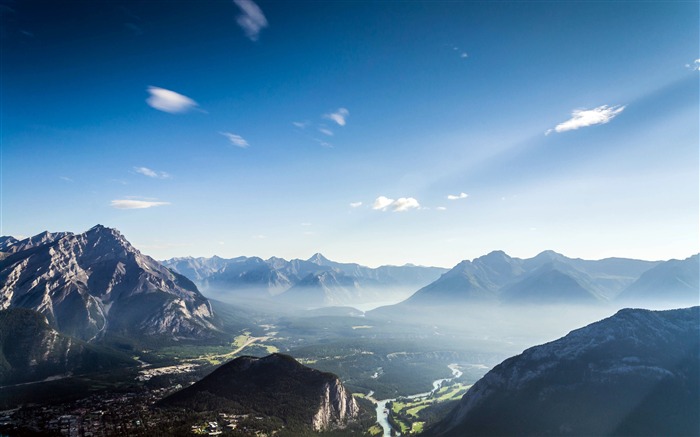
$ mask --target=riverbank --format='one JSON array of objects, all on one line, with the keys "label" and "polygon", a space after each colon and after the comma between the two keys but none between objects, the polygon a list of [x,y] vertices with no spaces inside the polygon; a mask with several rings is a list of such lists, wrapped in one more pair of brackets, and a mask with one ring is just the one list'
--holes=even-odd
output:
[{"label": "riverbank", "polygon": [[[371,391],[364,397],[374,403],[376,407],[377,423],[382,427],[382,437],[399,436],[406,433],[416,433],[422,431],[424,422],[417,419],[420,411],[436,403],[443,402],[460,398],[470,386],[465,385],[454,381],[460,378],[463,374],[458,364],[451,364],[447,366],[452,373],[452,377],[438,379],[432,382],[432,390],[408,396],[397,398],[378,400],[373,397],[375,392]],[[390,415],[399,417],[390,421]],[[397,418],[410,419],[414,418],[417,420],[400,420]],[[392,425],[393,421],[397,425]]]}]

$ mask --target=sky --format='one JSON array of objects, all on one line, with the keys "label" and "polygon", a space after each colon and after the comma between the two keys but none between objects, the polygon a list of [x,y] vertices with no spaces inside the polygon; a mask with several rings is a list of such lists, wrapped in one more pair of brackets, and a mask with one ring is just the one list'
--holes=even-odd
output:
[{"label": "sky", "polygon": [[27,237],[45,230],[83,232],[98,223],[116,228],[141,251],[159,260],[179,256],[244,256],[307,258],[319,251],[330,259],[373,266],[408,263],[448,267],[498,249],[516,257],[531,257],[546,249],[585,259],[621,257],[655,260],[687,257],[699,251],[700,45],[700,4],[696,1],[544,1],[540,2],[398,1],[51,1],[4,1],[0,1],[0,197],[0,234]]}]

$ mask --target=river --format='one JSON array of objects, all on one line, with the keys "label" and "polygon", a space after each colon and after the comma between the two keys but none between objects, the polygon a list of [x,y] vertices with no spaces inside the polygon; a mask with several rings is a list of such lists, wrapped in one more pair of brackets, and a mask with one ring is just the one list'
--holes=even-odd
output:
[{"label": "river", "polygon": [[[376,402],[376,407],[377,421],[383,429],[383,437],[391,437],[392,430],[396,436],[401,436],[400,432],[392,427],[388,420],[388,411],[385,404],[396,400],[396,398],[392,399],[378,400]],[[420,393],[404,397],[404,398],[413,399],[429,396],[438,391],[445,382],[451,381],[462,376],[463,372],[458,368],[457,364],[451,364],[447,367],[452,371],[452,377],[440,379],[433,381],[433,389],[428,392]],[[371,392],[366,396],[371,399],[374,392]]]}]

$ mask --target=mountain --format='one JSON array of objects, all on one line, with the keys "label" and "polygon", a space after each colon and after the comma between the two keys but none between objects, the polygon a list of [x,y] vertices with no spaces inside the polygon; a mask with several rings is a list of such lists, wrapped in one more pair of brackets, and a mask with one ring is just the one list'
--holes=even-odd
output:
[{"label": "mountain", "polygon": [[511,257],[501,251],[495,251],[471,261],[465,259],[438,279],[419,290],[408,299],[397,306],[402,309],[430,306],[437,307],[456,304],[483,303],[523,304],[602,302],[612,299],[641,276],[639,275],[659,264],[655,262],[615,258],[594,261],[568,258],[553,251],[545,251],[532,258],[524,259]]},{"label": "mountain", "polygon": [[495,251],[472,261],[465,260],[461,262],[434,282],[419,290],[404,303],[408,305],[439,305],[451,302],[491,302],[496,300],[499,288],[523,274],[523,270],[520,260],[510,257],[501,251]]},{"label": "mountain", "polygon": [[137,364],[134,360],[116,352],[97,347],[61,334],[50,326],[45,316],[31,310],[20,308],[13,308],[0,311],[0,385],[21,383],[29,381],[35,381],[68,373],[78,374],[112,369]]},{"label": "mountain", "polygon": [[506,360],[490,371],[469,390],[451,413],[426,434],[436,436],[493,435],[666,435],[696,435],[700,427],[700,335],[700,307],[665,311],[652,311],[636,309],[623,309],[613,316],[572,332],[558,340],[528,349],[521,354]]},{"label": "mountain", "polygon": [[[275,257],[265,260],[256,257],[218,258],[175,258],[163,261],[164,265],[192,279],[204,292],[222,299],[274,298],[294,290],[292,295],[304,295],[304,305],[316,307],[327,305],[350,304],[403,299],[419,288],[437,279],[446,269],[411,265],[371,268],[353,263],[339,263],[330,260],[317,252],[307,260],[294,259],[290,261]],[[281,300],[289,303],[290,296]]]},{"label": "mountain", "polygon": [[180,407],[188,410],[225,412],[236,414],[255,414],[280,419],[288,429],[309,430],[321,431],[344,427],[359,416],[359,408],[355,400],[334,374],[321,372],[302,365],[290,356],[276,353],[262,358],[246,356],[237,358],[221,366],[209,375],[192,385],[166,398],[158,404],[162,407]]},{"label": "mountain", "polygon": [[81,234],[46,232],[13,244],[9,253],[0,262],[0,309],[21,307],[35,310],[46,316],[50,325],[61,333],[87,341],[96,340],[107,335],[146,339],[151,341],[210,338],[218,334],[217,323],[208,300],[201,295],[194,284],[183,276],[164,267],[151,258],[140,253],[116,230],[98,225]]},{"label": "mountain", "polygon": [[618,298],[621,302],[644,304],[654,301],[659,303],[693,305],[698,303],[700,298],[700,256],[696,254],[684,260],[670,260],[660,264],[642,274],[637,280],[621,293]]},{"label": "mountain", "polygon": [[162,262],[163,265],[185,276],[195,282],[204,280],[216,272],[222,269],[229,261],[232,261],[215,256],[210,258],[201,257],[197,258],[190,257],[174,258]]},{"label": "mountain", "polygon": [[284,301],[297,306],[310,307],[337,306],[348,305],[362,300],[362,290],[355,278],[333,271],[325,271],[320,273],[310,274],[280,296],[279,298]]},{"label": "mountain", "polygon": [[20,241],[20,240],[17,239],[11,236],[4,236],[0,237],[0,252],[5,252],[9,251],[9,249]]},{"label": "mountain", "polygon": [[501,302],[509,304],[587,304],[600,303],[602,299],[580,284],[573,275],[567,273],[558,268],[553,264],[545,264],[534,272],[528,275],[524,279],[502,289],[499,297]]}]

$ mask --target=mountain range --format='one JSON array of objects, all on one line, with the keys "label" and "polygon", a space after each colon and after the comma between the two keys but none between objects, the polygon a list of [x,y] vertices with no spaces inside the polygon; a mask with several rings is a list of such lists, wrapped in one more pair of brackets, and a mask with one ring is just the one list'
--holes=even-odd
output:
[{"label": "mountain range", "polygon": [[652,299],[687,305],[697,304],[700,270],[697,254],[687,259],[661,262],[614,258],[593,261],[569,258],[550,250],[528,259],[512,258],[501,250],[470,260],[462,261],[450,270],[410,265],[372,268],[353,263],[334,262],[317,253],[307,260],[294,259],[245,257],[231,258],[174,258],[161,263],[140,253],[116,230],[97,225],[83,234],[45,232],[22,240],[11,237],[0,237],[0,309],[19,307],[33,309],[45,315],[51,326],[64,334],[87,341],[100,339],[107,335],[135,338],[181,340],[211,338],[218,336],[221,326],[207,298],[200,293],[195,281],[213,297],[236,298],[239,302],[263,298],[288,307],[314,307],[356,305],[368,302],[404,301],[395,306],[396,310],[451,306],[461,303],[492,303],[506,305],[574,303],[592,305],[616,300],[627,305],[646,305]]},{"label": "mountain range", "polygon": [[0,241],[3,250],[0,262],[0,309],[17,308],[31,309],[43,315],[50,326],[65,335],[86,341],[97,341],[107,336],[142,339],[150,341],[212,338],[219,334],[218,322],[208,301],[191,281],[138,251],[116,230],[97,225],[84,233],[76,234],[66,232],[52,233],[46,232],[21,240],[6,238]]},{"label": "mountain range", "polygon": [[572,332],[558,340],[528,349],[521,354],[506,360],[491,370],[467,392],[453,411],[426,434],[433,436],[498,435],[574,435],[579,436],[600,435],[670,436],[697,435],[700,427],[700,306],[685,309],[658,311],[625,308],[613,316]]},{"label": "mountain range", "polygon": [[549,250],[529,259],[513,258],[501,251],[496,251],[470,261],[463,261],[432,283],[419,290],[407,300],[397,305],[397,309],[443,306],[465,303],[495,303],[509,305],[538,304],[594,304],[617,301],[631,303],[675,297],[675,303],[690,305],[698,303],[699,280],[697,255],[683,260],[656,262],[618,258],[612,258],[593,261],[569,258]]},{"label": "mountain range", "polygon": [[318,253],[306,260],[294,259],[290,261],[275,257],[266,260],[256,257],[241,257],[226,259],[218,257],[204,258],[175,258],[163,261],[163,265],[193,280],[207,295],[223,299],[266,299],[279,297],[281,301],[308,307],[333,306],[404,299],[417,289],[434,281],[448,269],[410,265],[372,268],[353,263],[340,263],[332,261]]}]

